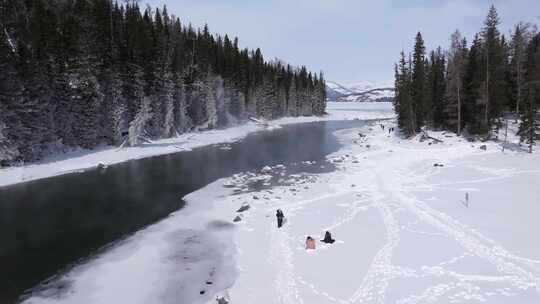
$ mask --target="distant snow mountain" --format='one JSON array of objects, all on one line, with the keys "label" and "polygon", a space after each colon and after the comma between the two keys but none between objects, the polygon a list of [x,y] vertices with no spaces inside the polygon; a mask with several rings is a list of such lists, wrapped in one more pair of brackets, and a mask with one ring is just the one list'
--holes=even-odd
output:
[{"label": "distant snow mountain", "polygon": [[337,94],[341,94],[341,95],[354,93],[354,91],[352,91],[349,89],[337,83],[331,81],[327,81],[326,84],[328,88]]},{"label": "distant snow mountain", "polygon": [[331,81],[327,81],[327,97],[329,101],[348,102],[385,102],[392,101],[395,95],[393,84],[385,83],[376,83],[365,81],[344,85]]}]

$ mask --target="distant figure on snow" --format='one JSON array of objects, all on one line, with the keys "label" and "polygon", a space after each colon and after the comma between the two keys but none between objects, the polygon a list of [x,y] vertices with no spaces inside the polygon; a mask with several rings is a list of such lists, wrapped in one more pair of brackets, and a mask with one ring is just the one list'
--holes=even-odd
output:
[{"label": "distant figure on snow", "polygon": [[306,240],[306,249],[309,250],[315,250],[316,248],[316,243],[314,239],[312,237],[308,236]]},{"label": "distant figure on snow", "polygon": [[284,216],[283,211],[280,209],[278,209],[276,213],[277,221],[278,228],[281,228],[283,224]]},{"label": "distant figure on snow", "polygon": [[336,241],[333,239],[332,238],[331,233],[328,231],[326,231],[325,234],[325,236],[323,240],[321,241],[328,244],[332,244]]}]

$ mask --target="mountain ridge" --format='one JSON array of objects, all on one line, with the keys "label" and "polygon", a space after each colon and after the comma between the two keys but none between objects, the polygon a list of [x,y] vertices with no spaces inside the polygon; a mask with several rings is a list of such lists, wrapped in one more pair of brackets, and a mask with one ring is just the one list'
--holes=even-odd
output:
[{"label": "mountain ridge", "polygon": [[327,81],[326,87],[327,93],[327,101],[348,102],[391,102],[393,99],[395,94],[393,85],[388,83],[375,83],[368,81],[363,81],[356,83],[345,85],[332,81]]}]

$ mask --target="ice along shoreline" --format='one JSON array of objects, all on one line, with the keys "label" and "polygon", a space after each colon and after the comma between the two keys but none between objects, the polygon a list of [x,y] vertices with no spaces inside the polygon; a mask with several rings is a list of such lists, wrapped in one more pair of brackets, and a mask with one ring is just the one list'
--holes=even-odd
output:
[{"label": "ice along shoreline", "polygon": [[253,133],[262,131],[283,125],[321,121],[328,121],[362,119],[382,119],[394,117],[391,103],[343,103],[329,102],[327,108],[328,115],[321,117],[288,117],[272,121],[272,126],[268,128],[254,122],[250,122],[237,126],[225,129],[183,134],[174,138],[164,139],[140,146],[120,149],[116,147],[106,147],[101,149],[88,151],[83,150],[50,157],[41,162],[15,167],[0,169],[0,187],[8,186],[61,175],[80,172],[95,168],[101,164],[107,166],[118,164],[128,161],[175,153],[209,145],[230,143],[238,141]]}]

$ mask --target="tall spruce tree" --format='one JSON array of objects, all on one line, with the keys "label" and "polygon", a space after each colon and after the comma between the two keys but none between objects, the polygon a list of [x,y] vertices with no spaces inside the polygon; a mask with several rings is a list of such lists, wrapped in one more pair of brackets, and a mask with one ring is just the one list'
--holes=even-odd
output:
[{"label": "tall spruce tree", "polygon": [[425,93],[426,73],[426,59],[425,57],[426,51],[423,39],[421,34],[419,31],[416,36],[413,54],[412,67],[411,99],[412,107],[414,111],[416,120],[415,125],[415,131],[418,131],[425,123],[426,115],[429,110],[424,97]]},{"label": "tall spruce tree", "polygon": [[483,102],[484,106],[483,113],[483,123],[482,128],[484,133],[489,133],[493,123],[497,123],[495,120],[499,118],[507,102],[507,91],[508,89],[506,81],[507,61],[505,57],[505,51],[504,46],[498,27],[500,20],[496,8],[492,5],[484,22],[484,27],[482,31],[483,47],[483,69],[485,72],[483,82]]},{"label": "tall spruce tree", "polygon": [[523,113],[521,116],[521,122],[518,133],[522,142],[525,142],[529,148],[529,153],[533,153],[533,147],[540,139],[540,116],[539,112],[540,108],[540,81],[529,81],[524,88],[524,106]]},{"label": "tall spruce tree", "polygon": [[482,62],[483,62],[482,42],[479,35],[475,35],[467,59],[467,64],[465,70],[464,82],[463,111],[463,123],[470,134],[479,134],[483,132],[484,108],[484,102],[483,95],[484,91],[483,80],[483,76],[485,75]]},{"label": "tall spruce tree", "polygon": [[411,94],[411,62],[405,58],[404,52],[401,52],[401,57],[399,62],[395,68],[395,88],[396,92],[394,102],[394,106],[398,116],[398,125],[406,137],[407,136],[411,136],[415,134],[417,129],[415,111]]},{"label": "tall spruce tree", "polygon": [[426,122],[431,126],[435,128],[440,128],[444,125],[445,121],[444,105],[446,86],[445,78],[446,70],[446,59],[441,47],[438,47],[436,50],[431,52],[429,63],[426,65],[427,71],[424,98],[424,114],[426,118]]},{"label": "tall spruce tree", "polygon": [[445,99],[446,126],[460,135],[463,127],[463,100],[464,90],[463,85],[468,53],[466,41],[465,39],[457,29],[452,35],[450,39],[451,43],[448,53],[448,65],[446,77],[447,86]]}]

